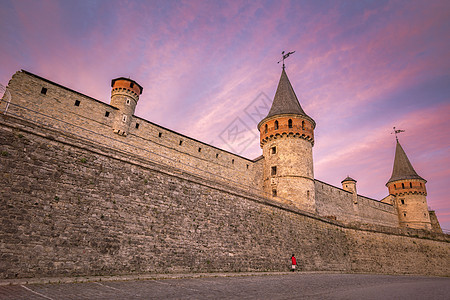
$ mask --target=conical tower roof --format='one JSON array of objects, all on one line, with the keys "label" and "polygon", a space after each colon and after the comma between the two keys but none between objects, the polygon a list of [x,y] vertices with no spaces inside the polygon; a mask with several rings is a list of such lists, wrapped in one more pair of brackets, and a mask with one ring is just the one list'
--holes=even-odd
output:
[{"label": "conical tower roof", "polygon": [[420,179],[426,181],[426,180],[419,176],[414,169],[402,147],[397,139],[395,156],[394,161],[393,169],[391,177],[387,183],[399,180],[410,179]]},{"label": "conical tower roof", "polygon": [[300,104],[292,86],[289,80],[284,68],[283,68],[280,79],[278,85],[271,108],[268,114],[259,124],[260,124],[266,119],[276,115],[287,114],[294,114],[306,116],[308,118],[312,121],[315,127],[315,121],[307,115],[302,108]]}]

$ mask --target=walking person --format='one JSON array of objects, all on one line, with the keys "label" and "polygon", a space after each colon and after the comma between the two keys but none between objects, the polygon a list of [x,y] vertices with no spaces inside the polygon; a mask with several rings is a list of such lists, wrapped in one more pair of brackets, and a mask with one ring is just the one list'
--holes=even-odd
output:
[{"label": "walking person", "polygon": [[292,266],[291,271],[294,272],[296,268],[297,262],[296,263],[296,259],[293,253],[291,258],[292,264]]}]

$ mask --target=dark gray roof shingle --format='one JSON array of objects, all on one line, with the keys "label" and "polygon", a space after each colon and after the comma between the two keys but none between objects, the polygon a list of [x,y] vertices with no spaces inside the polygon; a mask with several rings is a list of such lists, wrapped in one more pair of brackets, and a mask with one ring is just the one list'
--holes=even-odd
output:
[{"label": "dark gray roof shingle", "polygon": [[407,156],[397,139],[395,155],[393,169],[391,177],[387,183],[387,184],[391,182],[399,180],[412,179],[420,179],[426,181],[426,180],[419,176],[414,169]]}]

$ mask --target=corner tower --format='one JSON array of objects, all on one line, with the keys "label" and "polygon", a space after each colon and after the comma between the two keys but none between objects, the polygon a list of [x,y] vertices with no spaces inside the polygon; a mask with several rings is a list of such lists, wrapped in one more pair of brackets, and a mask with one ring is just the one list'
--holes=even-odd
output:
[{"label": "corner tower", "polygon": [[258,127],[260,134],[260,145],[263,150],[264,161],[263,174],[264,192],[281,202],[290,200],[300,209],[314,213],[316,212],[312,149],[314,142],[315,121],[304,112],[300,104],[283,67],[280,79],[271,108],[267,116],[259,122]]},{"label": "corner tower", "polygon": [[406,154],[397,139],[393,169],[391,177],[385,185],[388,187],[389,193],[395,197],[394,204],[398,212],[400,226],[421,229],[431,230],[431,222],[426,199],[427,193],[425,185],[427,181],[418,175],[411,164]]},{"label": "corner tower", "polygon": [[111,85],[112,89],[111,94],[111,100],[110,104],[120,110],[116,113],[113,125],[113,131],[118,134],[125,136],[128,134],[130,123],[136,107],[139,97],[142,93],[143,89],[139,84],[132,80],[122,77],[111,80]]}]

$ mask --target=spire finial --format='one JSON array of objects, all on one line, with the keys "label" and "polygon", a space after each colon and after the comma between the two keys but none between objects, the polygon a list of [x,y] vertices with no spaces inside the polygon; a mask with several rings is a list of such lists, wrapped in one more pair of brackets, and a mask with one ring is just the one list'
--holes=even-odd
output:
[{"label": "spire finial", "polygon": [[283,70],[285,69],[285,65],[284,60],[290,56],[291,54],[295,53],[295,51],[291,52],[288,52],[286,55],[284,50],[283,52],[282,50],[282,60],[278,61],[277,63],[283,62],[283,67],[282,65]]},{"label": "spire finial", "polygon": [[391,132],[391,134],[395,134],[396,140],[398,143],[398,138],[397,134],[403,132],[405,132],[405,130],[397,130],[395,126],[394,125],[393,130],[395,131]]}]

